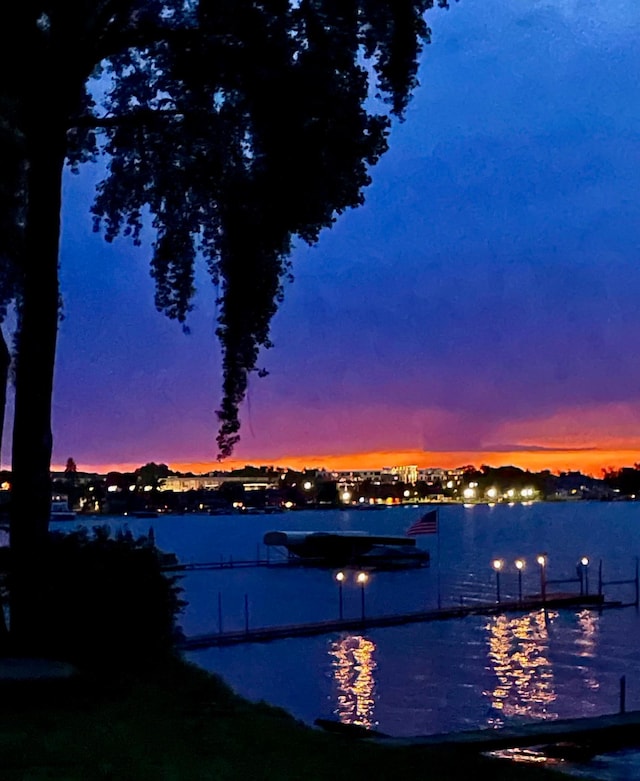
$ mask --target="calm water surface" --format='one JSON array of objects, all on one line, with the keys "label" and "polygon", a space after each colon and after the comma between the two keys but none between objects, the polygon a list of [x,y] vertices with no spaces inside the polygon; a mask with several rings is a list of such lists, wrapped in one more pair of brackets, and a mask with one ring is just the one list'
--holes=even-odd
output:
[{"label": "calm water surface", "polygon": [[[319,715],[370,726],[393,735],[404,736],[510,724],[525,721],[595,715],[618,711],[620,677],[627,676],[627,710],[640,709],[640,617],[635,607],[612,610],[565,610],[468,618],[315,637],[192,652],[188,659],[208,670],[220,674],[242,696],[279,705],[310,725]],[[440,534],[420,537],[417,544],[432,551],[432,567],[413,571],[374,573],[365,590],[365,611],[370,615],[414,610],[496,598],[496,576],[490,565],[494,558],[505,559],[500,584],[502,598],[517,597],[519,586],[514,560],[520,556],[527,562],[521,579],[523,594],[540,592],[540,572],[534,557],[544,551],[548,556],[548,579],[575,578],[579,557],[589,556],[589,588],[596,591],[601,560],[605,597],[630,602],[636,597],[633,584],[607,585],[609,581],[632,580],[640,547],[640,503],[574,503],[485,506],[443,506],[440,511]],[[186,635],[231,629],[243,629],[246,619],[254,627],[338,617],[338,590],[330,571],[260,567],[194,571],[185,575],[181,582],[188,605],[179,621]],[[175,552],[183,563],[266,558],[265,530],[357,530],[400,535],[426,508],[402,507],[378,511],[302,511],[270,516],[166,516],[156,520],[130,520],[127,525],[135,533],[145,533],[152,522],[158,547]],[[624,752],[614,757],[597,758],[587,766],[573,769],[612,781],[640,778],[640,766],[635,752]],[[362,591],[349,582],[343,588],[344,615],[360,616]],[[577,583],[549,584],[548,590],[577,590]],[[112,519],[110,525],[121,526],[122,519]]]}]

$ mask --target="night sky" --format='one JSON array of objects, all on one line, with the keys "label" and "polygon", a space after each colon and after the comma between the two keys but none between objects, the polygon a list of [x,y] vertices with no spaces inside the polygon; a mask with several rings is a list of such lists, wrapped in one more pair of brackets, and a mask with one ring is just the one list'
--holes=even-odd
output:
[{"label": "night sky", "polygon": [[[640,18],[636,0],[462,0],[447,10],[434,10],[427,16],[434,38],[423,54],[419,86],[404,122],[393,127],[390,150],[373,171],[365,206],[342,216],[315,248],[299,247],[294,254],[294,281],[273,324],[274,347],[260,357],[270,376],[251,381],[237,457],[240,462],[317,466],[410,463],[439,466],[507,462],[530,468],[580,468],[598,473],[599,467],[640,461],[640,196],[637,185],[640,168]],[[203,472],[215,460],[216,410],[220,396],[220,351],[214,335],[214,290],[202,270],[189,334],[154,310],[148,248],[135,248],[124,238],[110,245],[92,231],[89,209],[99,166],[65,177],[61,274],[65,319],[61,322],[54,400],[54,465],[73,457],[81,470],[159,462]]]}]

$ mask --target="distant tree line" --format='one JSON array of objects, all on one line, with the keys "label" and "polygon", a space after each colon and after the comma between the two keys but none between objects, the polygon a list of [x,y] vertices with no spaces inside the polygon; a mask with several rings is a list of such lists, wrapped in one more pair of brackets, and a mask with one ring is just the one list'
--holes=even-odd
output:
[{"label": "distant tree line", "polygon": [[[88,513],[129,513],[146,509],[157,509],[167,512],[190,512],[231,509],[235,504],[258,508],[287,506],[294,507],[338,507],[353,503],[386,501],[401,502],[427,501],[437,499],[462,500],[464,487],[475,484],[477,498],[483,500],[490,489],[495,488],[500,497],[512,489],[518,496],[524,488],[533,488],[536,499],[549,500],[568,498],[608,500],[640,498],[640,462],[631,467],[603,469],[600,479],[575,471],[553,473],[549,470],[534,472],[515,467],[465,466],[463,483],[450,486],[439,481],[408,483],[400,481],[383,483],[369,479],[348,485],[348,499],[342,494],[345,486],[319,469],[299,470],[254,465],[219,473],[237,479],[224,482],[216,489],[194,489],[180,492],[162,490],[164,480],[170,476],[196,477],[195,473],[172,470],[167,464],[150,462],[130,472],[111,471],[103,475],[89,475],[78,471],[74,459],[69,459],[62,475],[53,481],[54,492],[68,497],[70,506]],[[238,477],[254,478],[267,476],[279,477],[277,485],[260,490],[245,490]],[[0,472],[0,481],[11,483],[11,471]]]}]

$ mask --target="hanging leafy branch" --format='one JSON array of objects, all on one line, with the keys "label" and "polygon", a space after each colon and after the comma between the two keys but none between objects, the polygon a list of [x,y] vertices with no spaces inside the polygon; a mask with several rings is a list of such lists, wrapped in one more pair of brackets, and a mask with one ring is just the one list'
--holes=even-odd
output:
[{"label": "hanging leafy branch", "polygon": [[155,232],[151,265],[157,309],[184,324],[193,303],[196,261],[202,257],[219,292],[218,336],[223,351],[223,377],[217,442],[219,457],[229,457],[240,436],[239,408],[247,390],[248,375],[256,369],[260,349],[270,347],[269,326],[283,295],[283,282],[291,276],[289,256],[295,236],[311,244],[344,210],[361,205],[371,168],[386,150],[391,116],[401,118],[417,81],[418,56],[430,33],[423,17],[434,0],[263,0],[114,0],[98,3],[91,13],[78,1],[37,3],[30,18],[39,28],[42,39],[59,51],[61,37],[77,43],[77,60],[89,74],[93,68],[103,94],[95,100],[87,88],[68,119],[69,162],[73,167],[106,153],[109,171],[99,186],[93,209],[96,227],[110,241],[122,234],[140,243],[146,213]]},{"label": "hanging leafy branch", "polygon": [[[152,264],[157,308],[184,324],[194,295],[194,265],[198,256],[204,257],[216,287],[220,286],[218,335],[223,349],[223,383],[217,442],[220,457],[230,456],[240,436],[239,409],[262,347],[270,347],[269,326],[283,295],[283,282],[290,274],[289,255],[295,235],[310,243],[346,209],[360,205],[370,179],[368,170],[386,150],[390,113],[401,117],[416,81],[418,55],[429,34],[423,15],[432,2],[283,2],[200,2],[173,9],[163,30],[153,33],[148,14],[129,37],[140,42],[104,62],[112,86],[103,102],[103,110],[116,121],[103,124],[110,173],[100,186],[94,209],[97,227],[103,227],[109,241],[122,232],[139,242],[145,206],[149,209],[156,234]],[[372,61],[377,84],[372,85],[367,60]],[[375,95],[391,104],[387,112]]]}]

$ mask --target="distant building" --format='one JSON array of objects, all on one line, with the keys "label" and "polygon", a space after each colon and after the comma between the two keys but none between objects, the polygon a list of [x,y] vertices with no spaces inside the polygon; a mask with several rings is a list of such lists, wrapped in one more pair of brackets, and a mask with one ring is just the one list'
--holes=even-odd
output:
[{"label": "distant building", "polygon": [[217,473],[213,475],[187,476],[172,475],[165,478],[159,487],[159,491],[185,492],[191,490],[214,490],[219,489],[221,485],[230,483],[240,485],[247,491],[256,490],[262,490],[279,485],[279,475],[265,476],[252,476],[234,475],[222,473]]},{"label": "distant building", "polygon": [[50,473],[52,481],[72,481],[78,486],[82,486],[87,485],[93,482],[101,480],[104,476],[97,473],[90,473],[78,471],[73,473],[61,472],[52,472]]},{"label": "distant building", "polygon": [[391,467],[391,474],[396,475],[401,483],[414,484],[418,481],[418,469],[417,465],[409,465],[407,466],[397,466]]},{"label": "distant building", "polygon": [[417,470],[417,481],[423,482],[429,485],[434,485],[439,484],[443,487],[456,488],[460,486],[463,482],[464,470],[460,469],[445,469],[428,467],[430,468],[421,468]]}]

